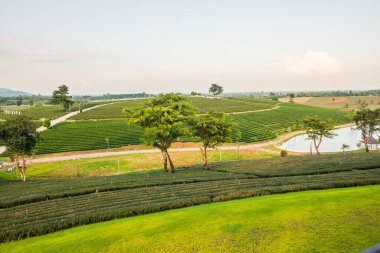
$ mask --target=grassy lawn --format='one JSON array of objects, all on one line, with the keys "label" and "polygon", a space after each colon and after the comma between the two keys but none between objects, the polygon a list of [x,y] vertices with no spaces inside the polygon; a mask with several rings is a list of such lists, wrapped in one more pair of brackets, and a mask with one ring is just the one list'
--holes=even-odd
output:
[{"label": "grassy lawn", "polygon": [[380,238],[380,185],[361,187],[301,192],[267,196],[197,206],[88,225],[66,230],[43,236],[36,237],[14,242],[0,244],[0,252],[222,252],[357,252],[378,243]]},{"label": "grassy lawn", "polygon": [[[139,171],[161,169],[163,168],[162,161],[162,157],[161,153],[147,153],[143,154],[133,154],[129,155],[94,158],[82,159],[58,162],[54,162],[31,165],[27,170],[27,179],[46,178],[54,178],[77,177],[91,176],[114,175]],[[201,157],[200,152],[172,152],[171,155],[176,166],[187,166],[201,163]],[[240,159],[243,160],[255,158],[261,158],[277,156],[276,154],[268,153],[257,150],[240,150]],[[237,151],[231,150],[223,150],[221,154],[222,161],[236,161],[238,157]],[[0,172],[0,179],[13,180],[20,180],[20,176],[19,173],[10,173],[3,169]],[[220,161],[219,152],[216,152],[210,161]]]}]

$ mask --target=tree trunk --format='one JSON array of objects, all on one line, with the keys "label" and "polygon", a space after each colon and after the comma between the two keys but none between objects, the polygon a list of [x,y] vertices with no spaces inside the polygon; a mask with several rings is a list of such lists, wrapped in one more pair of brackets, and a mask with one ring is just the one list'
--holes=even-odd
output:
[{"label": "tree trunk", "polygon": [[166,155],[170,165],[171,171],[173,173],[175,173],[175,168],[173,163],[167,151],[166,150]]},{"label": "tree trunk", "polygon": [[204,152],[203,150],[204,156],[204,160],[203,169],[206,170],[207,170],[208,166],[208,161],[207,152],[207,148],[204,148]]},{"label": "tree trunk", "polygon": [[317,155],[320,155],[319,148],[320,145],[322,141],[322,136],[320,136],[320,138],[318,142],[318,144],[316,144],[316,140],[314,138],[314,143]]},{"label": "tree trunk", "polygon": [[165,172],[168,172],[167,163],[167,157],[165,152],[163,151],[161,151],[162,153],[164,165],[164,168]]},{"label": "tree trunk", "polygon": [[369,139],[367,137],[364,142],[365,146],[365,151],[368,152],[369,152],[369,142],[368,144]]},{"label": "tree trunk", "polygon": [[317,155],[320,155],[320,153],[318,149],[318,147],[316,143],[316,141],[314,138],[314,145]]},{"label": "tree trunk", "polygon": [[21,169],[19,166],[20,175],[21,173],[22,181],[24,181],[25,183],[26,179],[26,175],[25,177],[26,169],[25,158],[23,154],[22,157],[22,164]]}]

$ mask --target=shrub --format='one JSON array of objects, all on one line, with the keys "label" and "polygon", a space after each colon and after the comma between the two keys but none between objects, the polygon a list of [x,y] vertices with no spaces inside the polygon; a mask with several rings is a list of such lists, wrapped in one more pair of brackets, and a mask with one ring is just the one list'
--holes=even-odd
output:
[{"label": "shrub", "polygon": [[281,150],[280,154],[282,158],[283,157],[288,156],[288,152],[285,150]]}]

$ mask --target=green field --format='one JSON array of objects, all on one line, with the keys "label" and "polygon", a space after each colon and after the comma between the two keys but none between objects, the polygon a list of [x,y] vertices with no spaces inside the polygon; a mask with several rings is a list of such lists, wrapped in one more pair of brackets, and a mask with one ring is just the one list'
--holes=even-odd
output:
[{"label": "green field", "polygon": [[71,151],[90,150],[103,149],[112,148],[135,144],[139,144],[144,131],[140,128],[132,125],[127,125],[126,120],[104,120],[102,121],[90,121],[68,122],[61,123],[53,128],[41,133],[43,140],[38,144],[37,153],[41,154]]},{"label": "green field", "polygon": [[[37,106],[25,108],[23,108],[19,111],[21,111],[21,115],[25,115],[29,117],[34,120],[38,120],[42,118],[47,118],[54,119],[64,115],[68,113],[63,109],[62,105],[45,105],[43,106]],[[80,105],[81,109],[85,109],[93,106],[103,104],[110,103],[110,101],[94,101],[92,102],[85,103]],[[15,117],[14,116],[0,112],[0,119],[9,119],[13,117]],[[76,111],[79,110],[79,104],[75,104],[71,107],[72,111]],[[13,107],[15,111],[18,111],[17,108]]]},{"label": "green field", "polygon": [[261,110],[274,108],[276,104],[274,101],[268,100],[258,100],[252,101],[248,103],[242,101],[230,99],[219,99],[199,98],[195,97],[189,99],[192,104],[198,108],[198,113],[204,113],[211,110],[228,113],[241,112]]},{"label": "green field", "polygon": [[99,119],[120,119],[125,118],[125,117],[121,111],[125,108],[130,108],[141,105],[148,100],[146,99],[138,99],[134,100],[129,100],[125,101],[117,102],[97,108],[89,111],[78,114],[71,118],[71,119],[76,120]]},{"label": "green field", "polygon": [[[207,111],[212,110],[229,113],[236,112],[254,111],[258,110],[274,108],[276,103],[270,100],[258,100],[252,101],[248,103],[237,100],[227,99],[212,99],[208,98],[192,97],[194,98],[189,98],[189,102],[193,104],[197,109],[197,113],[204,113]],[[125,108],[130,108],[141,105],[148,100],[144,99],[140,100],[134,100],[119,102],[79,114],[70,119],[77,120],[100,119],[119,119],[124,118],[122,111]]]},{"label": "green field", "polygon": [[7,252],[163,252],[340,252],[344,253],[361,251],[379,242],[380,234],[380,186],[365,186],[352,188],[302,192],[259,197],[220,203],[210,204],[106,222],[75,228],[47,235],[4,244],[0,244],[0,251]]},{"label": "green field", "polygon": [[[188,206],[254,196],[295,191],[364,185],[380,183],[380,161],[377,153],[354,153],[345,158],[341,155],[328,155],[317,157],[303,157],[302,162],[294,163],[294,157],[276,158],[271,158],[267,161],[255,160],[214,164],[210,170],[205,171],[198,167],[182,168],[175,174],[169,174],[159,170],[113,176],[63,179],[39,180],[30,180],[23,183],[19,181],[0,181],[0,225],[2,229],[0,233],[0,241],[12,240],[25,237],[39,235],[71,227],[108,220]],[[271,161],[281,163],[280,167],[271,166]],[[252,167],[263,166],[263,168],[252,171]]]},{"label": "green field", "polygon": [[253,142],[267,139],[268,137],[265,133],[270,133],[269,138],[273,138],[279,135],[286,133],[294,127],[299,128],[299,125],[304,117],[309,116],[318,116],[323,119],[327,119],[330,118],[334,120],[336,124],[342,124],[352,122],[347,116],[347,113],[342,111],[309,106],[299,105],[287,103],[280,104],[278,109],[267,111],[261,111],[252,113],[233,115],[231,115],[231,119],[237,122],[241,133],[241,142]]},{"label": "green field", "polygon": [[[37,152],[39,154],[73,151],[104,149],[108,148],[108,144],[105,139],[108,138],[110,147],[113,148],[140,143],[140,139],[142,138],[143,130],[135,126],[127,125],[124,120],[102,120],[98,121],[65,122],[54,127],[54,129],[48,130],[42,133],[43,140],[39,145]],[[298,125],[303,118],[308,115],[317,115],[323,118],[331,118],[335,120],[337,124],[341,124],[351,122],[346,116],[347,113],[341,111],[301,105],[283,103],[279,105],[278,109],[231,115],[231,119],[237,122],[242,134],[241,142],[254,142],[276,137],[278,135],[288,132],[294,125]],[[179,140],[182,141],[197,141],[194,138],[186,137]],[[108,105],[88,112],[93,112],[114,105]],[[266,135],[269,131],[269,137]],[[78,115],[84,115],[84,113]]]},{"label": "green field", "polygon": [[[148,153],[121,155],[95,158],[90,158],[53,162],[34,164],[28,166],[27,179],[43,179],[62,178],[116,175],[125,173],[150,170],[159,169],[163,169],[162,159],[162,155],[159,151],[154,153]],[[211,162],[223,161],[230,161],[243,160],[255,158],[265,158],[279,156],[279,153],[275,154],[258,150],[240,150],[239,153],[235,150],[221,150],[208,160]],[[183,151],[181,152],[171,152],[171,157],[174,163],[177,167],[184,166],[188,166],[196,164],[201,164],[201,157],[198,151]],[[5,170],[0,170],[0,179],[13,180],[20,180],[20,173],[10,173]]]}]

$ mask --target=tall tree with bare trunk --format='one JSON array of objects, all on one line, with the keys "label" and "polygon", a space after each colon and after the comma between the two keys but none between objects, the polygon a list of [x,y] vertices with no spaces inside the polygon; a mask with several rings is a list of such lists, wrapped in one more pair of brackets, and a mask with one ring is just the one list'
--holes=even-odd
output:
[{"label": "tall tree with bare trunk", "polygon": [[25,160],[27,155],[31,155],[36,147],[37,144],[40,139],[35,127],[30,119],[25,116],[19,116],[7,121],[2,125],[0,133],[0,137],[4,141],[8,151],[14,163],[14,167],[19,169],[21,175],[22,181],[26,181],[26,162]]},{"label": "tall tree with bare trunk", "polygon": [[164,167],[165,171],[168,171],[168,162],[170,167],[170,171],[174,173],[175,171],[175,166],[169,154],[168,150],[173,142],[177,141],[182,136],[186,134],[188,130],[184,123],[189,119],[187,118],[195,113],[195,107],[190,104],[184,97],[178,94],[171,93],[169,94],[161,94],[157,97],[150,99],[142,106],[130,109],[124,109],[123,111],[129,124],[137,125],[145,129],[145,133],[143,139],[144,143],[157,148],[162,152]]},{"label": "tall tree with bare trunk", "polygon": [[308,116],[303,119],[303,124],[306,129],[306,133],[308,137],[308,139],[313,141],[315,150],[316,150],[318,156],[319,155],[320,155],[319,149],[321,142],[322,144],[323,137],[328,138],[333,138],[336,134],[332,132],[332,131],[334,127],[334,123],[331,119],[325,120],[320,119],[316,116],[314,117]]},{"label": "tall tree with bare trunk", "polygon": [[380,109],[372,110],[371,110],[367,108],[362,108],[361,110],[357,111],[355,115],[353,116],[353,120],[356,125],[358,130],[361,130],[362,137],[362,141],[364,144],[366,152],[369,152],[369,141],[375,132],[380,131]]},{"label": "tall tree with bare trunk", "polygon": [[202,143],[201,151],[202,155],[203,164],[203,168],[206,169],[208,168],[208,161],[211,156],[209,157],[207,153],[208,149],[214,149],[220,146],[226,142],[231,142],[233,137],[238,138],[240,137],[240,131],[236,127],[235,123],[227,119],[225,113],[215,112],[209,112],[204,115],[200,115],[195,117],[192,124],[194,135],[199,138]]}]

